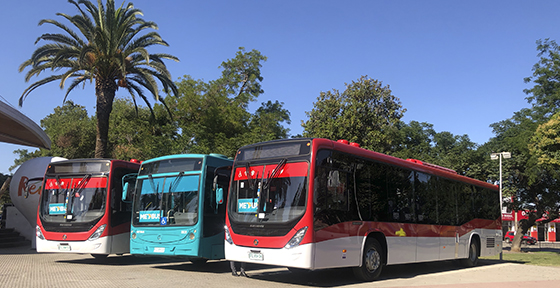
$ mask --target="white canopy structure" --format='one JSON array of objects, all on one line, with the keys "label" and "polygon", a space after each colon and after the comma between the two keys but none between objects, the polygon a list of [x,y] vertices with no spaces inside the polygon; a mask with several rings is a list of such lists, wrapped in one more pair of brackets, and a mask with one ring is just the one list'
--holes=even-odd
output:
[{"label": "white canopy structure", "polygon": [[45,132],[34,122],[28,117],[2,101],[0,101],[0,142],[3,142],[21,145],[50,149],[51,147],[51,141]]}]

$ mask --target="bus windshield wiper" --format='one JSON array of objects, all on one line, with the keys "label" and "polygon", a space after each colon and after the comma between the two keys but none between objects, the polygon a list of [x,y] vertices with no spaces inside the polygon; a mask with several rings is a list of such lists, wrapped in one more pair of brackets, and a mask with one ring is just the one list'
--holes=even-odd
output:
[{"label": "bus windshield wiper", "polygon": [[59,202],[59,198],[58,200],[59,195],[65,193],[67,189],[66,188],[63,192],[62,190],[61,192],[62,188],[59,175],[56,175],[55,178],[58,188],[57,195],[57,202]]},{"label": "bus windshield wiper", "polygon": [[247,176],[247,179],[249,186],[250,191],[253,196],[253,199],[259,197],[258,194],[258,192],[255,186],[256,186],[257,181],[258,181],[256,177],[255,176],[255,181],[251,181],[254,179],[251,179],[251,168],[248,162],[247,162],[245,167]]},{"label": "bus windshield wiper", "polygon": [[283,158],[277,165],[273,171],[269,174],[263,186],[263,190],[265,190],[269,188],[270,183],[272,179],[276,178],[277,174],[281,171],[286,164],[287,163],[287,159],[285,158]]},{"label": "bus windshield wiper", "polygon": [[75,188],[71,189],[69,188],[67,199],[66,219],[67,221],[74,220],[72,214],[73,216],[74,203],[74,199],[80,197],[81,192],[89,181],[92,175],[93,174],[87,174],[79,181]]},{"label": "bus windshield wiper", "polygon": [[254,186],[252,182],[250,181],[252,180],[251,177],[251,171],[250,164],[247,162],[245,166],[247,177],[247,178],[249,185],[250,190],[252,191],[254,190]]},{"label": "bus windshield wiper", "polygon": [[153,191],[153,192],[157,194],[157,190],[155,186],[155,183],[154,183],[152,175],[148,175],[149,182],[151,187]]},{"label": "bus windshield wiper", "polygon": [[174,181],[170,184],[169,189],[169,193],[175,192],[175,190],[177,187],[180,181],[184,174],[184,173],[182,170],[181,173],[180,171]]},{"label": "bus windshield wiper", "polygon": [[[272,181],[280,172],[287,163],[287,159],[283,157],[270,174],[263,181],[261,196],[258,207],[258,213],[267,213],[272,211],[271,207],[274,207],[274,204],[270,200],[270,192],[269,188]],[[263,218],[259,217],[259,219],[266,222],[269,218]],[[264,178],[264,174],[263,177]]]},{"label": "bus windshield wiper", "polygon": [[79,181],[77,186],[73,189],[72,190],[72,195],[73,193],[75,197],[81,196],[79,195],[91,178],[92,176],[92,174],[87,174]]}]

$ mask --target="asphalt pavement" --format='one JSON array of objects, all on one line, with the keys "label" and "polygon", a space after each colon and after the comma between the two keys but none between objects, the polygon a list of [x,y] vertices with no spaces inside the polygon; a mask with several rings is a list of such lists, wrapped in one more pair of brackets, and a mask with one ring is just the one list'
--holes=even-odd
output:
[{"label": "asphalt pavement", "polygon": [[[86,254],[38,253],[29,247],[0,249],[0,287],[84,287],[88,288],[105,287],[221,287],[233,288],[268,287],[415,287],[419,288],[438,287],[464,288],[469,287],[485,288],[560,287],[560,268],[534,266],[496,260],[480,260],[477,267],[465,268],[452,261],[435,262],[389,266],[385,268],[379,280],[367,283],[356,281],[350,269],[333,269],[309,272],[292,273],[285,268],[256,265],[247,265],[248,278],[231,276],[228,261],[210,261],[201,267],[179,258],[138,257],[130,255],[118,256],[112,255],[101,262]],[[556,248],[523,247],[526,249],[546,249],[558,252]]]}]

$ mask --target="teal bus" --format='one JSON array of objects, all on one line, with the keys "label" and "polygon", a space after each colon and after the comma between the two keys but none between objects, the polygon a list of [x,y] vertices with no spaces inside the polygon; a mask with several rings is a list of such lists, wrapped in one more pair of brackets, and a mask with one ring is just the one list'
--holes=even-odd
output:
[{"label": "teal bus", "polygon": [[130,175],[130,177],[137,177],[135,186],[129,185],[130,179],[123,179],[123,200],[132,202],[132,215],[130,241],[130,254],[141,255],[180,256],[187,257],[192,263],[202,264],[209,260],[224,259],[224,232],[227,191],[222,191],[228,187],[231,173],[231,168],[233,161],[222,155],[216,154],[179,154],[155,158],[143,162],[137,175]]}]

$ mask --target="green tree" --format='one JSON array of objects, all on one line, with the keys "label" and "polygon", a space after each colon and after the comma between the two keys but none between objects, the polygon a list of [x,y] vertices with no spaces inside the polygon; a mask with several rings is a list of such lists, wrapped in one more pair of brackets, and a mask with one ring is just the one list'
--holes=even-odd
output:
[{"label": "green tree", "polygon": [[322,92],[314,104],[314,108],[306,114],[309,119],[301,124],[304,129],[303,136],[308,137],[320,137],[334,140],[343,139],[361,144],[364,148],[380,152],[388,152],[393,149],[397,138],[400,120],[406,110],[402,108],[400,100],[394,96],[388,86],[383,87],[380,81],[363,76],[358,80],[346,85],[345,91],[341,93],[337,90]]},{"label": "green tree", "polygon": [[[129,100],[117,98],[114,103],[114,109],[110,119],[110,128],[108,149],[112,159],[130,160],[132,158],[143,160],[170,154],[178,153],[181,148],[177,142],[177,126],[168,118],[166,109],[161,105],[156,104],[151,112],[148,107],[137,107]],[[95,117],[88,117],[87,111],[84,106],[77,105],[68,100],[63,106],[56,107],[53,112],[41,120],[41,126],[52,141],[51,150],[40,149],[33,152],[23,149],[14,151],[18,156],[10,170],[14,169],[26,161],[36,157],[53,156],[64,157],[70,159],[93,157],[95,146]]]},{"label": "green tree", "polygon": [[114,108],[110,121],[109,146],[111,152],[112,158],[125,160],[136,159],[145,160],[166,155],[174,154],[180,152],[180,148],[177,143],[178,133],[176,124],[170,120],[165,109],[162,105],[154,105],[152,115],[147,107],[135,107],[130,100],[122,99],[117,98],[113,104]]},{"label": "green tree", "polygon": [[[546,167],[538,164],[537,157],[529,151],[530,142],[540,122],[536,119],[541,119],[541,111],[534,109],[522,109],[511,118],[491,125],[496,136],[487,143],[492,152],[508,151],[512,153],[512,157],[503,162],[503,178],[504,196],[513,196],[513,202],[509,205],[514,212],[524,210],[529,218],[520,220],[517,233],[512,242],[512,251],[520,251],[521,238],[545,213],[549,213],[549,219],[540,222],[544,224],[558,217],[558,203],[560,203],[560,189],[552,171]],[[498,163],[493,163],[494,180],[498,181]]]},{"label": "green tree", "polygon": [[488,176],[480,166],[484,161],[484,155],[478,152],[478,146],[469,139],[468,135],[454,135],[449,132],[436,132],[431,123],[412,121],[408,124],[401,123],[399,131],[400,133],[399,139],[394,141],[399,144],[394,151],[389,154],[404,159],[411,158],[421,160],[455,170],[459,174],[486,181]]},{"label": "green tree", "polygon": [[60,22],[48,19],[39,21],[39,25],[50,24],[60,28],[64,33],[51,34],[47,33],[40,36],[35,43],[42,40],[48,42],[34,51],[31,57],[20,66],[20,72],[29,67],[25,80],[29,81],[32,77],[49,70],[59,72],[31,84],[23,93],[19,101],[20,107],[29,94],[38,87],[51,82],[60,80],[60,87],[64,88],[67,79],[74,78],[66,92],[64,100],[72,90],[87,81],[95,82],[97,128],[95,146],[95,158],[110,158],[108,149],[109,121],[116,90],[120,87],[126,89],[136,104],[136,97],[140,97],[152,109],[143,89],[148,91],[158,100],[162,100],[159,95],[157,80],[163,85],[164,92],[178,92],[164,63],[163,59],[179,60],[174,56],[163,54],[149,54],[147,48],[156,45],[169,46],[155,31],[142,34],[145,29],[157,29],[157,24],[141,19],[142,12],[134,7],[132,3],[116,8],[113,0],[108,0],[105,6],[101,0],[97,0],[97,6],[87,0],[74,1],[69,0],[79,11],[78,15],[72,16],[62,13],[56,13],[71,23],[79,33]]},{"label": "green tree", "polygon": [[527,95],[527,101],[533,104],[533,110],[535,110],[535,116],[537,120],[549,117],[556,113],[560,107],[560,46],[553,40],[547,39],[543,40],[541,39],[536,41],[539,61],[532,67],[533,75],[524,79],[526,83],[534,83],[533,88],[523,90]]},{"label": "green tree", "polygon": [[[554,163],[555,154],[557,149],[553,133],[557,126],[557,118],[555,114],[560,110],[560,47],[554,40],[546,39],[536,41],[539,60],[532,68],[533,75],[525,78],[525,82],[534,84],[532,88],[523,90],[527,95],[526,100],[532,105],[531,109],[522,109],[511,118],[491,125],[496,135],[486,146],[491,148],[492,152],[508,151],[512,152],[512,158],[504,162],[506,180],[504,184],[504,191],[506,196],[513,196],[513,202],[510,206],[515,210],[526,210],[529,219],[521,220],[518,231],[513,241],[512,251],[520,251],[521,236],[547,212],[549,217],[540,223],[546,223],[558,217],[558,212],[560,200],[560,188],[558,183],[558,173]],[[494,171],[498,170],[497,164],[494,164]]]},{"label": "green tree", "polygon": [[53,144],[50,150],[41,149],[41,156],[57,156],[70,159],[83,158],[90,158],[94,157],[96,132],[95,125],[95,119],[89,117],[87,111],[84,106],[74,104],[73,101],[68,101],[62,106],[56,107],[53,112],[41,120],[41,126],[53,142]]},{"label": "green tree", "polygon": [[537,159],[537,164],[546,166],[550,168],[554,171],[558,171],[560,167],[560,114],[558,111],[546,122],[538,126],[529,144],[530,151]]},{"label": "green tree", "polygon": [[26,149],[19,149],[14,151],[14,154],[18,155],[13,164],[9,169],[13,170],[26,161],[37,157],[56,156],[70,159],[81,158],[90,158],[94,156],[96,130],[95,127],[95,119],[88,116],[87,111],[84,106],[74,104],[72,101],[68,101],[62,106],[56,107],[52,113],[48,115],[39,122],[41,126],[52,141],[51,150],[41,149],[30,152]]},{"label": "green tree", "polygon": [[182,143],[185,152],[196,153],[218,153],[233,157],[237,148],[242,146],[260,141],[264,141],[288,137],[288,130],[281,126],[282,122],[290,123],[288,111],[282,108],[283,103],[270,101],[264,104],[253,114],[248,111],[249,104],[255,101],[263,92],[261,83],[264,79],[260,70],[262,63],[268,59],[257,50],[247,51],[241,46],[233,59],[226,60],[218,67],[222,69],[221,77],[207,83],[201,80],[195,80],[189,76],[184,76],[182,80],[177,83],[179,94],[175,96],[169,96],[166,100],[173,112],[181,131],[181,138],[178,142]]},{"label": "green tree", "polygon": [[289,135],[289,129],[282,126],[283,121],[287,124],[291,124],[290,113],[288,110],[282,108],[284,103],[277,101],[273,102],[269,101],[265,103],[263,102],[261,105],[252,116],[248,125],[249,130],[253,135],[254,142],[268,141],[269,140],[287,138]]}]

